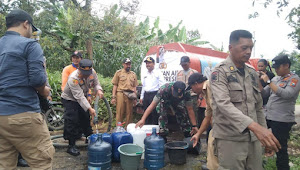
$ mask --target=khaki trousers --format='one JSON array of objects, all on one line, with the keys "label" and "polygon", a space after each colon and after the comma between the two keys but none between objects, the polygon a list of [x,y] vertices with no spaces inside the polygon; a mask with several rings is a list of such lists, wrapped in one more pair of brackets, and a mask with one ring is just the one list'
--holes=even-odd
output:
[{"label": "khaki trousers", "polygon": [[219,170],[263,170],[262,163],[262,149],[261,144],[258,140],[253,142],[230,141],[228,140],[219,139],[215,139],[216,152],[217,152],[219,164]]},{"label": "khaki trousers", "polygon": [[32,170],[45,170],[52,169],[52,162],[55,150],[50,139],[50,135],[45,121],[40,113],[33,113],[25,112],[21,113],[7,116],[0,116],[0,170],[12,170],[16,169],[17,164],[17,160],[19,152],[21,153],[23,157],[28,163]]},{"label": "khaki trousers", "polygon": [[126,126],[130,123],[132,123],[132,119],[133,105],[133,100],[127,99],[129,98],[122,93],[124,92],[117,92],[117,96],[116,111],[116,123],[121,122],[123,122],[124,116],[125,113],[126,119],[124,127],[128,127]]},{"label": "khaki trousers", "polygon": [[214,147],[213,143],[215,139],[212,135],[212,129],[209,134],[207,148],[207,168],[210,170],[217,170],[219,166],[218,159],[215,155],[214,152]]}]

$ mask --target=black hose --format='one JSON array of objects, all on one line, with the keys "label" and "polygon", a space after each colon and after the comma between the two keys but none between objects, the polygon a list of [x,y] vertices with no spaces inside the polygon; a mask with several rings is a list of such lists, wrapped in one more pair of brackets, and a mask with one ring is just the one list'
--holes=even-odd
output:
[{"label": "black hose", "polygon": [[[54,147],[57,148],[64,148],[68,146],[70,144],[66,143],[57,143],[53,142],[54,139],[63,138],[63,135],[54,135],[56,136],[51,136],[50,138],[52,141]],[[77,147],[85,147],[89,144],[84,143],[82,144],[76,144]]]},{"label": "black hose", "polygon": [[108,111],[109,117],[108,119],[109,123],[107,130],[107,132],[110,132],[112,125],[112,112],[110,106],[110,105],[106,99],[107,98],[103,97],[103,101],[104,101]]}]

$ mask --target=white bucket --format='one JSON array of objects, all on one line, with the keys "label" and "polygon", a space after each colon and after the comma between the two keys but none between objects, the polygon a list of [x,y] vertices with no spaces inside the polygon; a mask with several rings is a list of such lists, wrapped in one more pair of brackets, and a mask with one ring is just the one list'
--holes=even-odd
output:
[{"label": "white bucket", "polygon": [[[128,131],[132,136],[133,138],[133,144],[135,144],[142,147],[144,149],[145,149],[144,144],[144,140],[146,137],[146,132],[142,130],[142,129],[138,127],[139,128],[134,129],[136,128],[132,129],[134,130]],[[142,159],[144,159],[144,154],[143,152],[141,160]]]}]

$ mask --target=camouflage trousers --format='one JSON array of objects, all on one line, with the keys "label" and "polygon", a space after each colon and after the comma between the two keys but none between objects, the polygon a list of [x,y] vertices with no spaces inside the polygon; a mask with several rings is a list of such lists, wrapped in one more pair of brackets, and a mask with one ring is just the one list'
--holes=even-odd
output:
[{"label": "camouflage trousers", "polygon": [[164,103],[164,101],[160,101],[157,106],[156,109],[159,116],[158,122],[160,130],[159,131],[160,135],[164,136],[168,135],[169,131],[168,126],[168,118],[167,116],[168,114],[176,117],[176,120],[177,122],[180,126],[180,128],[183,132],[186,138],[190,136],[191,126],[188,114],[187,115],[187,110],[185,106],[184,102],[180,102],[178,105],[174,106],[168,103]]}]

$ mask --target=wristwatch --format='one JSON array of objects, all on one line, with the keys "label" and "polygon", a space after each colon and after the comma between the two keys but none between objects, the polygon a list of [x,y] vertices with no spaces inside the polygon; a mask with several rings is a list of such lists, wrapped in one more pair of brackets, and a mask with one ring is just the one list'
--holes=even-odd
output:
[{"label": "wristwatch", "polygon": [[267,85],[268,85],[272,82],[269,80],[266,81]]}]

